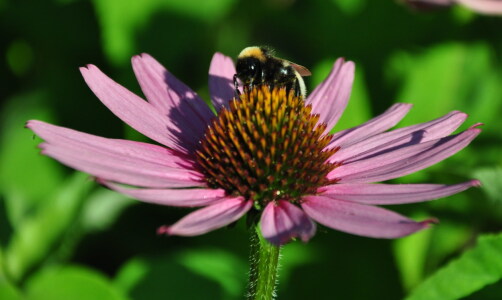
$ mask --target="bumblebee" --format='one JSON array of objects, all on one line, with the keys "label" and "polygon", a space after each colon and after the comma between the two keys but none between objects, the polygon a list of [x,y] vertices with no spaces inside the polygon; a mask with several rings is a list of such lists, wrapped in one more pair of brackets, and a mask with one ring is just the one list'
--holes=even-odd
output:
[{"label": "bumblebee", "polygon": [[265,47],[251,46],[242,50],[238,56],[236,66],[236,73],[234,76],[234,83],[236,90],[236,94],[239,94],[237,78],[239,79],[245,89],[250,89],[256,85],[266,84],[273,88],[275,86],[285,87],[288,91],[293,89],[296,95],[306,97],[306,88],[302,76],[310,76],[311,72],[307,68],[280,58],[274,57],[272,50]]}]

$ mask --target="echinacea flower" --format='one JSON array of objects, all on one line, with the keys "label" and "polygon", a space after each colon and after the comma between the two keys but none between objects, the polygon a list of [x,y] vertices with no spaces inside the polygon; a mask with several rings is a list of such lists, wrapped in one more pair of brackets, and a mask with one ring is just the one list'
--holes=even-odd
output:
[{"label": "echinacea flower", "polygon": [[453,185],[427,184],[374,184],[418,171],[449,157],[465,147],[481,132],[477,124],[455,135],[450,135],[466,120],[467,114],[455,111],[431,121],[390,131],[410,110],[411,104],[397,103],[382,114],[357,127],[330,134],[330,130],[338,121],[348,102],[354,75],[354,63],[338,59],[328,77],[305,99],[297,97],[283,89],[262,86],[243,93],[239,99],[232,99],[235,94],[232,78],[236,71],[230,58],[218,53],[213,58],[209,71],[209,88],[216,115],[195,92],[178,80],[150,55],[144,54],[132,58],[133,68],[147,102],[108,77],[92,64],[80,69],[85,81],[98,98],[117,116],[133,128],[159,144],[104,138],[34,120],[26,125],[45,141],[40,146],[42,153],[78,170],[91,174],[110,189],[145,202],[182,207],[204,207],[190,213],[173,225],[160,227],[159,232],[171,235],[195,236],[220,228],[236,221],[246,214],[258,216],[263,236],[274,245],[281,245],[296,237],[306,242],[315,234],[316,222],[334,229],[357,235],[379,238],[398,238],[426,228],[434,219],[417,222],[392,211],[376,206],[426,201],[451,195],[480,184],[476,179]]}]

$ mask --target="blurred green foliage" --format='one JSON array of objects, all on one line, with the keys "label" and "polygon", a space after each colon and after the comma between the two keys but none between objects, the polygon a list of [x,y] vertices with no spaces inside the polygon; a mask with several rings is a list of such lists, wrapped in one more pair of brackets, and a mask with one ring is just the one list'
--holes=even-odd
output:
[{"label": "blurred green foliage", "polygon": [[335,59],[341,56],[356,62],[357,70],[351,101],[336,130],[358,125],[396,102],[411,102],[415,106],[400,126],[427,121],[453,110],[465,110],[470,116],[463,129],[477,122],[485,123],[482,134],[466,149],[448,160],[421,172],[401,178],[395,182],[453,183],[472,178],[482,179],[483,187],[429,203],[401,206],[398,210],[413,217],[436,216],[442,223],[429,230],[397,241],[365,239],[322,228],[309,244],[293,243],[285,246],[278,293],[280,299],[403,299],[495,299],[499,299],[502,292],[502,236],[488,234],[502,231],[502,61],[502,18],[482,16],[459,7],[424,13],[412,11],[394,1],[343,0],[321,1],[274,0],[266,1],[210,0],[206,1],[186,0],[41,0],[35,1],[1,0],[0,5],[0,100],[0,299],[241,299],[246,283],[248,239],[244,224],[192,238],[157,237],[154,230],[160,225],[173,223],[185,214],[187,210],[142,204],[97,186],[88,176],[72,171],[39,154],[36,145],[41,141],[22,126],[27,119],[38,119],[107,137],[143,139],[106,110],[85,86],[77,68],[88,63],[96,64],[114,79],[140,94],[129,62],[130,56],[143,52],[149,52],[182,80],[208,100],[207,72],[212,54],[217,50],[233,57],[245,46],[266,44],[274,47],[280,56],[306,66],[314,73],[307,83],[311,90],[328,74]]}]

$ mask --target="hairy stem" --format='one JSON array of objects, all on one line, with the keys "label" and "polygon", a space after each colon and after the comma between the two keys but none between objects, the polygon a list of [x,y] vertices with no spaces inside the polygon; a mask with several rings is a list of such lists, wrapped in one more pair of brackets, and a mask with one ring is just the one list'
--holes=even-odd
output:
[{"label": "hairy stem", "polygon": [[247,291],[247,300],[270,300],[275,298],[275,290],[277,282],[277,274],[279,262],[280,247],[275,246],[271,244],[262,237],[259,227],[256,224],[251,230],[251,235],[250,240],[251,244],[250,249],[250,270]]}]

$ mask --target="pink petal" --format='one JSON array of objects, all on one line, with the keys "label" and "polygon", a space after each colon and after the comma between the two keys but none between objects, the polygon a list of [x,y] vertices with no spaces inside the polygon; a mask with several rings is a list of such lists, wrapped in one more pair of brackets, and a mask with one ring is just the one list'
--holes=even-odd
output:
[{"label": "pink petal", "polygon": [[163,227],[162,232],[170,235],[193,236],[203,234],[230,224],[236,221],[246,213],[251,208],[253,203],[252,200],[246,200],[242,197],[235,197],[233,198],[227,198],[227,199],[217,203],[197,210],[187,215],[176,223],[169,227]]},{"label": "pink petal", "polygon": [[229,102],[235,95],[235,89],[233,79],[233,77],[236,72],[234,64],[231,58],[220,53],[215,53],[212,59],[209,71],[209,90],[213,104],[218,112],[223,107],[227,107]]},{"label": "pink petal", "polygon": [[123,194],[144,202],[171,206],[188,207],[205,206],[213,204],[225,198],[225,191],[221,189],[143,189],[129,188],[106,181],[100,180],[100,183],[111,189]]},{"label": "pink petal", "polygon": [[265,208],[262,214],[260,224],[263,237],[271,243],[275,245],[281,245],[287,243],[293,238],[299,237],[303,242],[307,242],[315,233],[316,229],[315,223],[298,207],[284,200],[280,200],[276,203],[270,202]]},{"label": "pink petal", "polygon": [[105,153],[116,156],[118,159],[125,160],[131,159],[154,163],[167,167],[185,169],[196,174],[202,175],[194,169],[194,161],[186,155],[167,148],[151,144],[133,141],[116,139],[109,139],[50,124],[41,121],[31,120],[27,122],[26,127],[34,131],[40,137],[50,144],[74,148],[78,151],[83,150],[99,153]]},{"label": "pink petal", "polygon": [[400,103],[396,103],[380,115],[356,127],[348,129],[335,133],[329,146],[331,148],[335,146],[345,147],[348,145],[356,143],[376,134],[383,132],[395,126],[408,113],[412,106],[412,104]]},{"label": "pink petal", "polygon": [[502,1],[498,0],[455,0],[459,3],[463,5],[468,8],[481,13],[491,15],[502,15]]},{"label": "pink petal", "polygon": [[365,204],[378,205],[385,205],[411,203],[432,200],[453,195],[474,186],[480,186],[479,180],[469,180],[471,181],[453,185],[427,184],[356,184],[335,184],[319,188],[318,192],[323,196],[338,200],[351,201]]},{"label": "pink petal", "polygon": [[116,116],[139,132],[152,139],[171,148],[184,152],[187,152],[195,146],[196,139],[182,131],[170,122],[170,119],[154,107],[139,97],[112,80],[103,73],[94,65],[88,65],[87,68],[82,67],[80,70],[86,82],[94,93]]},{"label": "pink petal", "polygon": [[204,178],[199,178],[191,172],[183,169],[167,167],[162,165],[130,158],[122,158],[118,155],[107,153],[101,153],[72,147],[58,146],[46,143],[39,145],[42,149],[42,154],[49,156],[73,168],[107,180],[114,181],[126,184],[148,187],[159,188],[186,187],[205,186]]},{"label": "pink petal", "polygon": [[465,120],[468,115],[455,111],[433,121],[406,127],[387,132],[381,133],[352,144],[344,146],[330,158],[330,161],[342,161],[346,163],[362,159],[378,152],[385,151],[393,147],[399,147],[421,143],[446,136],[450,134],[458,128]]},{"label": "pink petal", "polygon": [[409,146],[398,147],[361,160],[357,160],[350,163],[344,164],[330,172],[327,177],[330,179],[339,178],[341,183],[365,183],[382,181],[400,177],[418,171],[436,163],[456,153],[465,147],[480,133],[480,129],[475,128],[471,128],[456,135]]},{"label": "pink petal", "polygon": [[330,131],[338,121],[346,107],[350,96],[354,75],[355,65],[352,61],[345,62],[343,58],[341,58],[336,61],[332,70],[328,77],[306,98],[306,104],[312,104],[312,113],[321,115],[319,121],[327,124],[327,128],[326,131]]},{"label": "pink petal", "polygon": [[306,214],[319,223],[331,228],[341,231],[357,235],[378,238],[397,238],[405,236],[428,227],[428,224],[436,222],[432,219],[419,222],[414,221],[394,212],[381,208],[352,202],[337,200],[321,196],[307,196],[303,198],[302,207]]},{"label": "pink petal", "polygon": [[155,107],[165,116],[172,120],[173,127],[184,136],[183,138],[189,140],[192,144],[198,142],[210,120],[215,116],[204,101],[191,89],[173,75],[167,70],[156,60],[148,54],[144,53],[143,54],[132,57],[132,65],[143,92],[151,104]]}]

